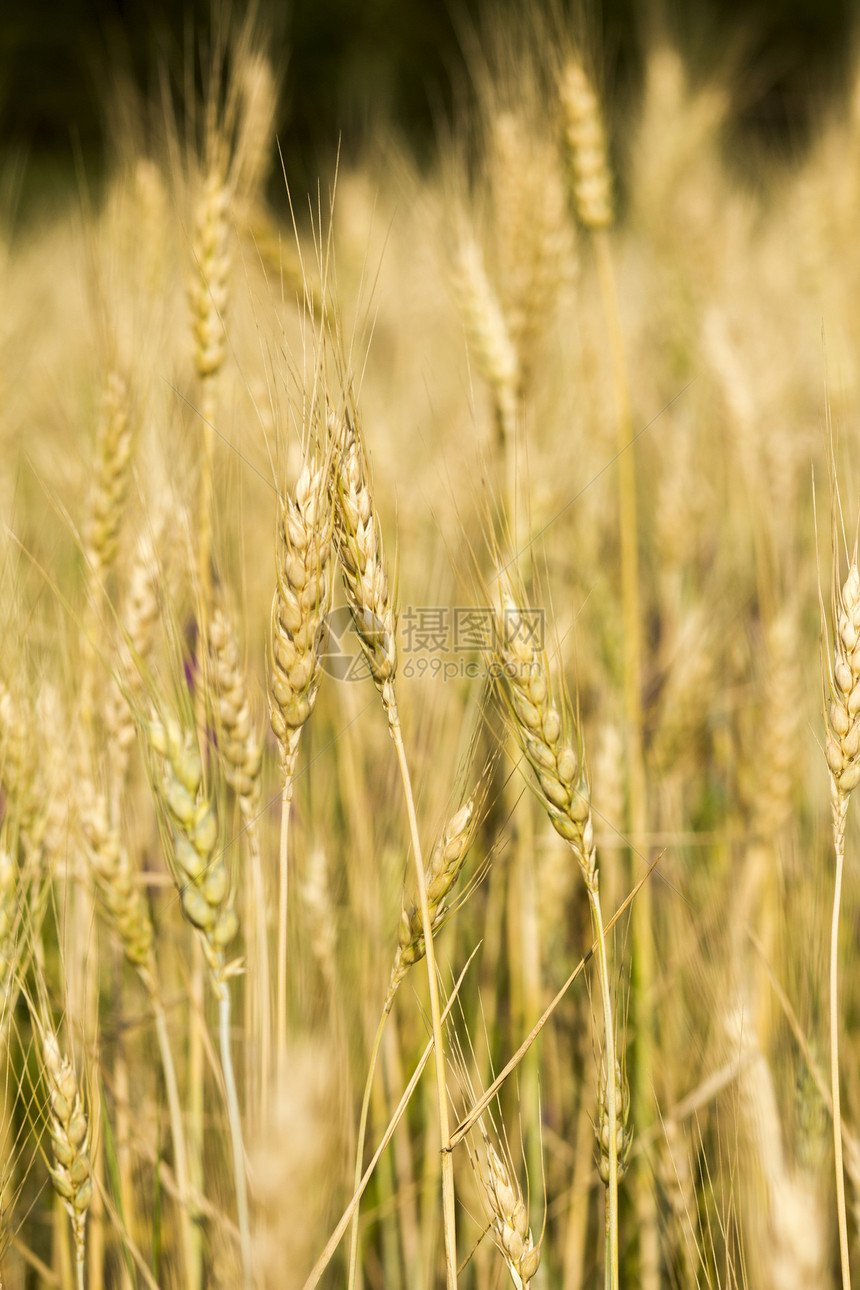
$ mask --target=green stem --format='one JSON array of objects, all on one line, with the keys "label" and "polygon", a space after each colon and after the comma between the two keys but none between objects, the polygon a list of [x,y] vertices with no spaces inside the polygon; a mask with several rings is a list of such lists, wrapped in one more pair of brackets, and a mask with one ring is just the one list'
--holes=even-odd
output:
[{"label": "green stem", "polygon": [[[593,233],[597,269],[607,329],[615,395],[618,460],[619,527],[624,659],[624,702],[627,742],[630,854],[633,876],[636,880],[637,844],[647,831],[647,792],[643,750],[641,613],[639,582],[635,449],[624,338],[621,323],[609,230],[600,228]],[[650,884],[646,884],[634,906],[632,919],[636,1036],[636,1057],[634,1069],[634,1115],[638,1133],[645,1133],[651,1121],[649,1075],[653,1071],[656,1042],[652,994],[655,970],[652,896]],[[636,1201],[642,1290],[656,1290],[659,1285],[659,1235],[653,1194],[644,1175],[644,1161],[637,1176]]]},{"label": "green stem", "polygon": [[230,1044],[230,1019],[231,1003],[229,985],[222,983],[219,1002],[220,1046],[232,1147],[237,1205],[237,1218],[240,1236],[243,1283],[244,1290],[253,1290],[252,1255],[244,1152],[240,1114]]}]

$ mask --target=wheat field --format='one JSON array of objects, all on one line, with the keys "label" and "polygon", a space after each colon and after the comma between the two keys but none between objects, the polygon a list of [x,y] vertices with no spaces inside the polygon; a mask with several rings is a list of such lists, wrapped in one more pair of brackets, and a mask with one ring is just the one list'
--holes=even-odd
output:
[{"label": "wheat field", "polygon": [[621,116],[592,41],[535,10],[515,24],[475,30],[467,54],[472,89],[420,164],[392,122],[305,196],[282,167],[275,127],[288,72],[260,20],[224,17],[216,42],[195,52],[202,90],[182,93],[169,67],[152,102],[126,88],[113,109],[108,174],[20,218],[21,159],[0,169],[0,581],[5,627],[0,644],[0,1283],[3,1287],[435,1290],[740,1287],[769,1290],[848,1285],[860,1258],[860,1010],[855,950],[860,842],[851,795],[860,780],[860,446],[860,63],[853,93],[818,116],[811,140],[791,157],[744,157],[732,118],[732,72],[694,73],[666,34],[650,41],[641,99]]}]

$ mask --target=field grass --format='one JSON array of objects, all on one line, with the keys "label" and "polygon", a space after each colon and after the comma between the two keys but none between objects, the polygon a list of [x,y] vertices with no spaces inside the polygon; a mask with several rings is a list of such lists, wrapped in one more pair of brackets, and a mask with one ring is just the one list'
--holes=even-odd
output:
[{"label": "field grass", "polygon": [[0,1278],[4,1287],[432,1290],[436,1287],[848,1287],[860,1235],[860,1007],[855,948],[860,844],[851,797],[860,778],[860,584],[856,549],[860,366],[860,93],[822,116],[809,146],[788,160],[745,155],[731,124],[732,76],[695,77],[667,38],[653,38],[637,112],[620,120],[589,44],[537,17],[526,27],[477,34],[467,49],[476,107],[441,127],[435,162],[419,168],[395,129],[339,163],[331,189],[291,197],[290,221],[266,202],[279,167],[274,125],[283,79],[259,26],[236,19],[204,57],[203,100],[122,101],[108,181],[18,219],[19,169],[5,164],[0,232],[0,590],[5,626],[0,645],[0,1047],[3,1057]]}]

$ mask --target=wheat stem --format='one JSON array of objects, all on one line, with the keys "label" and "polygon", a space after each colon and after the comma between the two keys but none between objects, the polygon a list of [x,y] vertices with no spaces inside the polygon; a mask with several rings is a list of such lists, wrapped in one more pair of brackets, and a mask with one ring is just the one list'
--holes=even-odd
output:
[{"label": "wheat stem", "polygon": [[835,1172],[841,1267],[843,1290],[851,1290],[845,1190],[843,1164],[841,1116],[840,1111],[838,984],[838,926],[845,853],[845,828],[849,795],[840,791],[833,776],[831,776],[833,828],[836,868],[831,930],[830,957],[830,1028],[831,1074]]},{"label": "wheat stem", "polygon": [[455,1198],[452,1150],[449,1141],[448,1099],[446,1073],[432,923],[427,894],[427,888],[410,776],[397,710],[394,706],[388,713],[390,730],[394,741],[406,804],[417,876],[417,885],[425,945],[435,1058],[437,1093],[442,1159],[442,1183],[447,1279],[448,1290],[456,1290],[457,1277]]},{"label": "wheat stem", "polygon": [[246,812],[243,805],[242,813],[248,845],[250,889],[256,924],[257,1011],[260,1040],[260,1100],[259,1125],[267,1124],[271,1055],[271,1010],[267,922],[267,911],[259,836],[255,818]]},{"label": "wheat stem", "polygon": [[[362,1102],[357,1140],[353,1188],[354,1192],[358,1190],[361,1182],[364,1149],[368,1116],[375,1070],[384,1028],[393,1003],[394,995],[390,994],[386,1001],[376,1032],[371,1051],[368,1074],[366,1080]],[[347,1290],[354,1290],[357,1266],[359,1214],[359,1206],[356,1205],[351,1222]]]},{"label": "wheat stem", "polygon": [[219,1026],[221,1058],[232,1147],[237,1207],[237,1218],[240,1235],[243,1285],[244,1290],[253,1290],[252,1253],[244,1151],[239,1104],[231,1052],[230,1033],[231,999],[229,985],[224,982],[219,1001]]},{"label": "wheat stem", "polygon": [[189,1189],[188,1166],[178,1085],[163,1005],[153,987],[150,993],[165,1083],[173,1146],[174,1164],[180,1199],[179,1208],[179,1218],[186,1283],[193,1287],[195,1280],[195,1247],[193,1225],[189,1205]]},{"label": "wheat stem", "polygon": [[610,976],[598,888],[596,883],[587,889],[594,927],[597,950],[597,962],[604,1020],[605,1061],[608,1074],[606,1085],[606,1109],[609,1141],[608,1159],[609,1171],[606,1192],[606,1213],[605,1230],[607,1259],[606,1268],[606,1290],[618,1290],[619,1282],[618,1247],[618,1113],[615,1075],[616,1064],[613,1013],[610,992]]},{"label": "wheat stem", "polygon": [[[604,227],[591,230],[611,352],[616,407],[618,467],[624,666],[624,708],[626,721],[631,865],[635,867],[637,842],[647,831],[647,795],[643,747],[641,633],[635,456],[627,368],[609,231]],[[633,966],[636,1003],[635,1121],[641,1133],[650,1122],[650,1073],[654,1070],[655,1024],[651,993],[655,974],[652,892],[647,884],[633,910]],[[659,1238],[653,1197],[640,1169],[636,1197],[643,1284],[646,1290],[655,1290],[659,1280]]]},{"label": "wheat stem", "polygon": [[[340,1241],[383,1152],[387,1146],[409,1103],[426,1065],[435,1048],[435,1039],[431,1037],[390,1120],[387,1128],[361,1179],[360,1187],[354,1193],[332,1234],[301,1289],[315,1290]],[[453,987],[441,1017],[441,1022],[446,1020],[456,999],[476,949],[472,953]]]},{"label": "wheat stem", "polygon": [[279,1084],[283,1077],[285,1069],[286,1045],[288,921],[288,842],[292,797],[292,782],[290,778],[283,785],[281,797],[281,814],[279,848],[278,938],[277,978],[277,1071]]},{"label": "wheat stem", "polygon": [[[188,1023],[188,1116],[187,1161],[189,1185],[198,1193],[203,1193],[203,1151],[205,1096],[204,1080],[205,1072],[205,1028],[204,1021],[205,967],[202,940],[196,936],[192,938],[191,954],[190,1005]],[[203,1284],[203,1246],[201,1229],[194,1224],[191,1234],[193,1259],[191,1290],[200,1290]]]}]

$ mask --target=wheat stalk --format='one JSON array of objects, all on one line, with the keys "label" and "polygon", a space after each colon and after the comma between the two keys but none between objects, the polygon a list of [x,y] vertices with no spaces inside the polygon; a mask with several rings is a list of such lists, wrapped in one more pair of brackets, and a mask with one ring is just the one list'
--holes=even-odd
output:
[{"label": "wheat stalk", "polygon": [[[625,341],[622,328],[610,234],[614,219],[611,172],[601,105],[581,60],[574,56],[568,60],[560,79],[560,95],[569,163],[571,188],[577,219],[591,233],[612,362],[618,456],[619,533],[621,552],[621,596],[623,616],[624,696],[627,743],[630,855],[635,877],[638,841],[648,828],[647,791],[644,757],[642,697],[642,615],[640,589],[635,448]],[[651,1000],[655,969],[653,918],[650,886],[645,886],[643,898],[635,904],[633,920],[635,1002],[637,1026],[637,1054],[635,1066],[634,1110],[643,1132],[648,1126],[653,1096],[648,1074],[654,1067],[656,1043],[655,1022]],[[636,1189],[642,1290],[658,1290],[660,1266],[658,1220],[650,1186],[645,1181]]]},{"label": "wheat stalk", "polygon": [[283,497],[280,504],[276,556],[277,587],[272,606],[270,645],[269,703],[271,724],[279,745],[282,790],[279,862],[276,1043],[279,1073],[283,1070],[286,1044],[288,899],[288,832],[296,765],[301,735],[315,704],[322,673],[321,651],[332,595],[331,522],[327,466],[319,463],[308,453],[292,496]]},{"label": "wheat stalk", "polygon": [[[434,934],[444,921],[447,913],[447,898],[460,873],[473,836],[477,789],[448,822],[431,853],[425,875],[427,902]],[[360,1185],[368,1113],[375,1069],[384,1028],[398,989],[411,966],[425,957],[424,925],[420,908],[413,903],[408,912],[404,905],[398,929],[398,943],[388,989],[372,1047],[360,1114],[355,1161],[354,1190]],[[359,1209],[356,1205],[350,1230],[349,1284],[354,1283],[358,1244]]]},{"label": "wheat stalk", "polygon": [[165,1079],[179,1193],[184,1269],[188,1283],[192,1284],[194,1273],[193,1235],[191,1225],[187,1157],[180,1096],[159,985],[154,947],[154,932],[147,901],[136,879],[128,853],[122,843],[119,827],[112,824],[108,801],[90,786],[85,793],[79,818],[100,904],[108,922],[118,937],[127,961],[135,968],[148,995],[156,1023],[156,1031]]},{"label": "wheat stalk", "polygon": [[860,781],[860,572],[857,565],[857,546],[856,541],[845,582],[839,588],[834,564],[831,595],[833,608],[833,662],[827,657],[827,680],[830,693],[830,706],[825,718],[827,730],[825,753],[830,775],[833,838],[836,858],[835,886],[831,930],[830,965],[831,1091],[833,1106],[834,1147],[843,1290],[850,1290],[850,1269],[842,1155],[839,1076],[838,979],[838,927],[842,880],[845,858],[845,828],[850,795]]},{"label": "wheat stalk", "polygon": [[449,1148],[449,1124],[446,1072],[432,925],[421,845],[410,775],[403,739],[395,690],[396,660],[396,609],[385,566],[380,525],[371,490],[369,469],[354,410],[347,406],[340,417],[330,416],[329,427],[333,437],[332,488],[334,499],[334,542],[343,577],[344,589],[359,642],[383,704],[397,756],[412,841],[426,956],[435,1057],[437,1099],[442,1155],[442,1183],[447,1281],[449,1290],[457,1290],[455,1198],[452,1152]]},{"label": "wheat stalk", "polygon": [[249,1016],[256,996],[258,1031],[260,1037],[260,1113],[263,1123],[266,1118],[270,1069],[270,999],[266,902],[257,818],[262,791],[262,741],[256,732],[247,690],[247,682],[232,621],[225,608],[217,604],[210,626],[210,645],[219,751],[226,779],[238,798],[249,863],[248,906],[254,915],[255,954],[249,949],[256,966],[256,980],[250,972],[246,976],[246,1003]]},{"label": "wheat stalk", "polygon": [[[573,711],[566,705],[561,711],[553,698],[544,652],[535,639],[535,618],[524,609],[524,592],[517,586],[513,570],[506,568],[500,573],[495,633],[487,661],[503,701],[513,735],[533,771],[537,796],[557,832],[567,841],[584,880],[598,948],[598,964],[603,1010],[605,1058],[609,1069],[615,1070],[614,1019],[610,991],[610,978],[600,902],[597,861],[588,780],[582,752],[582,738]],[[607,1081],[605,1104],[608,1141],[607,1180],[607,1283],[611,1290],[618,1287],[618,1129],[620,1109],[617,1102],[615,1080]]]}]

